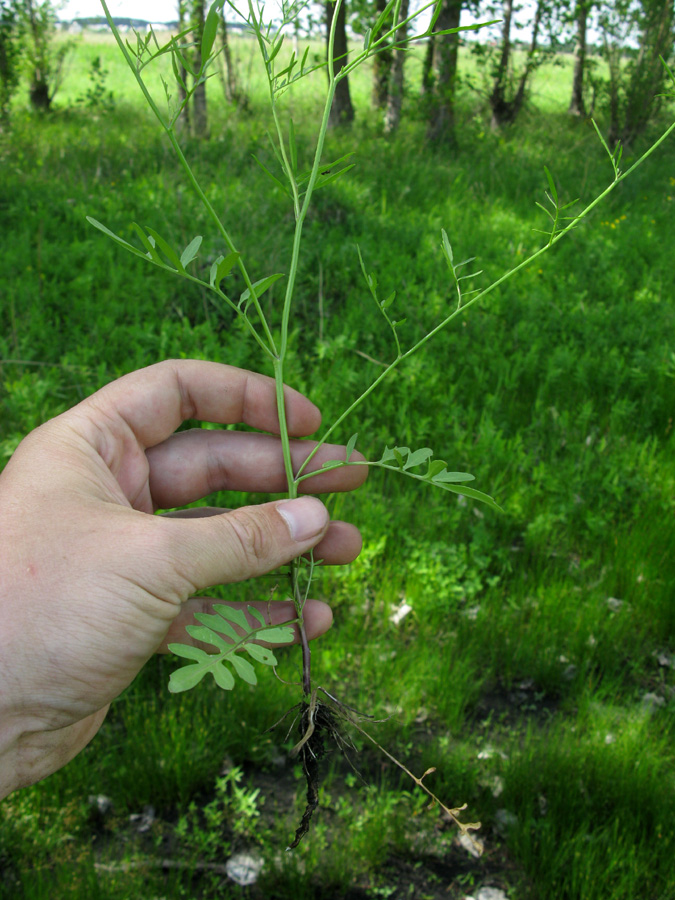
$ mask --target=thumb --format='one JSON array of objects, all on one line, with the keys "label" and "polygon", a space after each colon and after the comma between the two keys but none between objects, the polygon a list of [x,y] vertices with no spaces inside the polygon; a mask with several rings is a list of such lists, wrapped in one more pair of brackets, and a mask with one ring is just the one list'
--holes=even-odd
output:
[{"label": "thumb", "polygon": [[313,496],[245,507],[215,516],[195,519],[157,517],[156,521],[165,522],[169,545],[167,549],[175,572],[188,581],[187,592],[198,590],[214,585],[241,581],[267,573],[308,551],[323,538],[329,523],[329,515],[323,503]]}]

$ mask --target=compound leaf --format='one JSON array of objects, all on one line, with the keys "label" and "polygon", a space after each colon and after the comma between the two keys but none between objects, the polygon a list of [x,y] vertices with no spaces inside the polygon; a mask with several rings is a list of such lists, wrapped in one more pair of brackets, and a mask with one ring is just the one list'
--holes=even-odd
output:
[{"label": "compound leaf", "polygon": [[[217,652],[209,653],[199,647],[177,643],[169,645],[170,651],[192,663],[172,673],[168,689],[175,693],[194,688],[209,672],[221,689],[230,690],[235,686],[236,680],[229,665],[240,679],[252,685],[258,684],[254,666],[240,654],[245,651],[253,660],[269,666],[277,665],[276,657],[270,649],[251,642],[260,639],[274,643],[290,643],[294,637],[293,629],[288,626],[273,626],[266,624],[260,612],[251,606],[247,607],[249,613],[260,623],[260,627],[252,627],[243,609],[237,609],[225,604],[214,604],[214,614],[200,613],[194,617],[202,624],[186,626],[186,631],[193,639],[213,645]],[[243,635],[238,634],[233,626],[239,628]],[[227,635],[228,640],[220,635]]]},{"label": "compound leaf", "polygon": [[[495,510],[501,511],[501,509],[490,496],[472,488],[464,487],[464,483],[475,479],[470,473],[449,471],[446,462],[440,459],[432,459],[433,451],[429,448],[421,448],[412,452],[409,447],[386,447],[379,461],[366,463],[372,466],[378,466],[403,473],[415,479],[454,493],[460,494],[485,503]],[[428,466],[424,475],[416,473],[410,470],[423,464],[428,461]]]}]

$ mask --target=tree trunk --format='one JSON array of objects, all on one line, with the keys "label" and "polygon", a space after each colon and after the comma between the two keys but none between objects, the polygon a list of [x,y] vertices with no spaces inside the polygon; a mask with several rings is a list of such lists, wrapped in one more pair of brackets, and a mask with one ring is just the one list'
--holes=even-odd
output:
[{"label": "tree trunk", "polygon": [[221,31],[221,44],[225,66],[224,89],[226,100],[231,103],[239,105],[241,101],[240,95],[237,84],[237,74],[232,59],[230,49],[228,28],[225,15],[225,4],[221,10],[221,17],[220,21]]},{"label": "tree trunk", "polygon": [[492,112],[492,127],[497,128],[509,119],[508,103],[506,99],[506,89],[510,59],[510,33],[513,10],[513,0],[504,0],[503,8],[502,40],[500,57],[493,82],[493,86],[489,101]]},{"label": "tree trunk", "polygon": [[[206,85],[203,81],[195,86],[192,101],[193,107],[192,111],[193,115],[192,121],[195,137],[206,138],[208,134],[208,126],[206,92]],[[195,72],[201,68],[201,48],[205,17],[205,0],[192,0],[191,16],[192,34],[194,42],[193,67]]]},{"label": "tree trunk", "polygon": [[[438,36],[434,39],[433,54],[433,70],[436,76],[436,83],[429,116],[427,139],[452,146],[456,145],[455,120],[455,105],[459,44],[459,33]],[[460,24],[463,0],[444,0],[436,25],[438,30],[458,28]]]},{"label": "tree trunk", "polygon": [[52,99],[49,82],[49,53],[48,49],[49,35],[49,24],[43,10],[39,9],[33,0],[27,0],[25,6],[32,43],[30,50],[31,64],[29,98],[32,107],[35,111],[46,112],[50,109]]},{"label": "tree trunk", "polygon": [[[351,100],[348,78],[343,78],[337,84],[329,120],[329,127],[342,126],[351,123],[354,119],[354,110]],[[340,5],[336,25],[333,51],[334,55],[333,70],[334,74],[338,74],[345,64],[347,51],[346,20],[346,5],[343,1]],[[327,0],[326,5],[327,35],[327,46],[333,22],[335,5],[331,0]]]},{"label": "tree trunk", "polygon": [[620,139],[621,132],[619,95],[619,85],[621,68],[620,49],[611,45],[607,35],[604,34],[604,47],[609,73],[609,119],[608,142],[611,149]]},{"label": "tree trunk", "polygon": [[434,66],[435,38],[431,35],[427,41],[423,65],[421,83],[421,93],[422,97],[430,97],[433,93],[435,80],[434,73]]},{"label": "tree trunk", "polygon": [[546,0],[538,0],[532,30],[532,36],[526,62],[520,77],[517,89],[511,98],[507,97],[509,81],[510,53],[511,53],[510,34],[513,12],[513,0],[504,0],[504,15],[502,35],[502,48],[489,101],[492,111],[491,127],[495,129],[515,121],[524,103],[526,89],[530,76],[537,66],[536,55],[538,44],[539,31],[546,5]]},{"label": "tree trunk", "polygon": [[48,112],[51,106],[51,98],[48,84],[43,78],[40,70],[34,70],[31,77],[31,83],[29,91],[29,97],[32,108],[36,111],[41,112]]},{"label": "tree trunk", "polygon": [[531,41],[525,66],[522,73],[516,93],[511,103],[512,109],[512,122],[516,117],[522,107],[525,96],[525,90],[529,76],[536,66],[535,60],[535,56],[537,49],[538,39],[545,2],[545,0],[538,0],[533,24]]},{"label": "tree trunk", "polygon": [[577,0],[575,13],[576,27],[576,38],[574,54],[573,82],[571,100],[568,111],[569,115],[582,116],[586,114],[583,95],[586,54],[586,40],[588,12],[588,0]]},{"label": "tree trunk", "polygon": [[[373,78],[371,98],[373,107],[378,110],[382,110],[386,107],[389,89],[389,85],[393,59],[393,50],[388,46],[373,57]],[[375,20],[383,12],[387,4],[387,0],[376,0],[375,9]]]},{"label": "tree trunk", "polygon": [[[400,122],[404,88],[404,68],[406,51],[404,46],[397,46],[393,53],[393,60],[391,72],[385,117],[385,133],[391,134],[397,130]],[[403,24],[396,29],[395,39],[397,44],[404,44],[407,34],[407,25]],[[400,21],[404,24],[408,14],[409,0],[402,0],[400,7]]]}]

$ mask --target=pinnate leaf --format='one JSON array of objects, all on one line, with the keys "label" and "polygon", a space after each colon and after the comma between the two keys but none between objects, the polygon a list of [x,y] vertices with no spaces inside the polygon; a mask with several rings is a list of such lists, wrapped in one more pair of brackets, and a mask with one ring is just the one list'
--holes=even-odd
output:
[{"label": "pinnate leaf", "polygon": [[252,606],[247,607],[248,614],[260,625],[252,627],[244,609],[237,609],[226,604],[214,604],[214,614],[200,613],[194,616],[200,624],[187,626],[186,631],[193,639],[212,645],[217,653],[207,653],[203,648],[176,643],[169,645],[170,651],[192,663],[171,674],[169,685],[170,692],[179,692],[194,688],[209,672],[221,689],[232,690],[236,682],[233,672],[244,681],[252,685],[258,683],[254,666],[240,653],[245,652],[255,661],[270,666],[276,665],[277,661],[271,649],[262,646],[252,641],[263,640],[272,643],[290,643],[294,637],[293,629],[286,625],[275,626],[267,624],[262,614]]},{"label": "pinnate leaf", "polygon": [[[448,491],[466,496],[485,503],[500,512],[500,508],[490,496],[472,488],[465,487],[464,483],[474,480],[474,476],[469,473],[450,471],[445,461],[440,459],[432,459],[433,451],[429,448],[421,448],[412,452],[409,447],[394,447],[390,449],[387,445],[380,460],[367,464],[402,472],[408,476]],[[427,471],[422,475],[410,470],[428,462]]]}]

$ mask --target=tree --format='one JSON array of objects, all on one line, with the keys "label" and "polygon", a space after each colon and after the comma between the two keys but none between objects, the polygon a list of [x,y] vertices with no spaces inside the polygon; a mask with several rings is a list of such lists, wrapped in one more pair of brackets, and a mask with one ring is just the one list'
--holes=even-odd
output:
[{"label": "tree", "polygon": [[404,67],[406,52],[405,43],[407,35],[407,26],[405,22],[408,16],[409,0],[401,0],[399,15],[399,20],[402,24],[396,29],[396,45],[394,49],[387,94],[387,100],[385,116],[385,133],[392,133],[396,131],[400,122],[404,89]]},{"label": "tree", "polygon": [[[611,4],[605,0],[600,11],[599,22],[603,37],[603,53],[609,68],[608,93],[609,117],[608,141],[614,145],[618,140],[628,145],[641,134],[659,110],[662,101],[660,95],[664,87],[666,72],[660,58],[668,62],[673,52],[675,15],[673,0],[615,0]],[[630,54],[627,64],[623,59],[626,54]],[[637,49],[630,50],[631,44],[637,45]]]},{"label": "tree", "polygon": [[[372,104],[375,109],[382,110],[386,108],[389,91],[389,85],[394,55],[392,47],[388,46],[380,50],[373,58],[372,63],[373,67]],[[375,21],[386,8],[388,0],[376,0],[374,7]]]},{"label": "tree", "polygon": [[229,39],[229,32],[225,12],[225,4],[220,10],[220,21],[219,25],[220,29],[222,54],[224,61],[224,74],[221,66],[220,70],[223,82],[225,97],[228,102],[245,108],[248,104],[246,96],[238,87],[236,69],[233,63],[231,55]]},{"label": "tree", "polygon": [[[330,127],[340,126],[351,123],[354,119],[355,115],[350,93],[348,78],[342,78],[337,84],[329,121]],[[335,24],[334,55],[333,69],[335,75],[341,70],[345,63],[348,47],[346,32],[346,3],[342,2],[339,7],[337,20]],[[335,3],[330,0],[325,3],[327,30],[327,43],[332,28],[335,9]]]},{"label": "tree", "polygon": [[19,68],[21,52],[21,43],[20,12],[17,0],[0,0],[0,125],[6,124],[9,117],[9,108],[11,100],[18,86],[19,78]]},{"label": "tree", "polygon": [[[203,79],[195,83],[192,99],[192,128],[196,137],[204,138],[208,136],[208,127],[206,89],[206,83]],[[190,23],[194,42],[193,59],[193,67],[195,72],[199,72],[202,64],[201,51],[205,18],[205,0],[190,0]]]},{"label": "tree", "polygon": [[589,13],[592,6],[592,0],[576,0],[574,15],[574,20],[576,28],[572,91],[570,104],[568,111],[570,115],[584,116],[586,113],[584,99],[584,79],[586,64],[586,43],[588,19]]},{"label": "tree", "polygon": [[66,42],[56,45],[54,39],[56,28],[56,14],[50,0],[23,0],[22,14],[24,19],[28,45],[27,54],[30,66],[30,75],[29,96],[32,107],[37,111],[48,111],[57,92],[63,81],[63,64],[72,47],[72,43]]},{"label": "tree", "polygon": [[[429,111],[427,136],[431,140],[451,145],[456,145],[455,120],[455,104],[459,48],[459,33],[432,36],[428,43],[423,80],[423,89],[429,101]],[[442,31],[460,27],[463,0],[442,0],[441,10],[436,23],[436,30]]]},{"label": "tree", "polygon": [[494,70],[492,88],[489,98],[492,115],[491,127],[496,128],[513,122],[517,117],[523,105],[530,76],[543,60],[538,47],[539,36],[543,18],[548,6],[548,0],[538,0],[535,11],[529,48],[520,76],[516,78],[513,72],[513,60],[511,34],[514,10],[513,0],[503,0],[503,18],[501,42],[498,59]]}]

